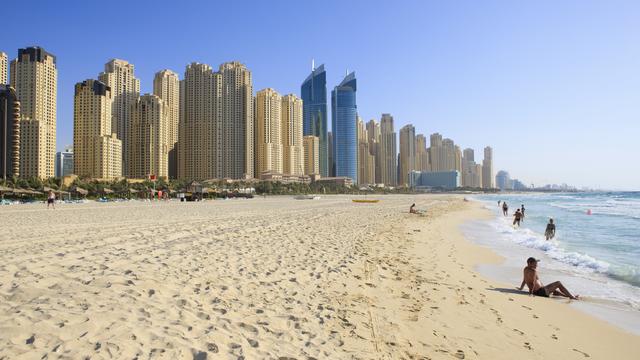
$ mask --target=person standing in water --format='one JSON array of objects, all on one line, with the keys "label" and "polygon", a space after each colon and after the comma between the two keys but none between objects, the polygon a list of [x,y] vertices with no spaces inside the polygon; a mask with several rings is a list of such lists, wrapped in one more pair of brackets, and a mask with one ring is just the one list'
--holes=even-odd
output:
[{"label": "person standing in water", "polygon": [[553,219],[549,219],[549,222],[546,227],[545,234],[546,240],[549,240],[554,238],[556,229]]},{"label": "person standing in water", "polygon": [[513,224],[515,227],[516,223],[518,227],[520,227],[520,223],[522,219],[522,214],[520,210],[521,209],[517,209],[515,213],[514,214],[514,219]]},{"label": "person standing in water", "polygon": [[521,221],[524,221],[525,215],[525,208],[523,203],[521,206]]},{"label": "person standing in water", "polygon": [[502,206],[503,214],[504,216],[508,216],[508,207],[507,203],[503,201]]}]

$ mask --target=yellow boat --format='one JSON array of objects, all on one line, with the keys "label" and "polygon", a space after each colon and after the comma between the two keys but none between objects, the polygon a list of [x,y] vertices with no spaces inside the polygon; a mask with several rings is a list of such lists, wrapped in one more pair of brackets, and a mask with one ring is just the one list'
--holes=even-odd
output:
[{"label": "yellow boat", "polygon": [[352,199],[352,202],[357,203],[377,203],[381,200],[375,199]]}]

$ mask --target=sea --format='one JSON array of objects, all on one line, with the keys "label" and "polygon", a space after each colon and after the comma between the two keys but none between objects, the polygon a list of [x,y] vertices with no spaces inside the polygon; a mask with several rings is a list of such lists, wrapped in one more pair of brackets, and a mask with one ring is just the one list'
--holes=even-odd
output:
[{"label": "sea", "polygon": [[[582,300],[570,304],[633,333],[640,334],[640,192],[587,192],[583,193],[539,193],[480,195],[473,197],[494,213],[494,217],[487,221],[474,221],[463,225],[462,229],[466,237],[479,244],[490,248],[505,258],[501,265],[479,265],[478,270],[487,276],[519,286],[522,279],[522,270],[529,256],[541,259],[538,268],[540,277],[544,285],[559,279],[574,294],[581,294]],[[551,217],[556,225],[556,237],[548,242],[544,236],[546,225]],[[525,216],[520,227],[513,227],[513,213],[524,204]],[[503,216],[497,201],[505,202],[509,205],[508,216]]]}]

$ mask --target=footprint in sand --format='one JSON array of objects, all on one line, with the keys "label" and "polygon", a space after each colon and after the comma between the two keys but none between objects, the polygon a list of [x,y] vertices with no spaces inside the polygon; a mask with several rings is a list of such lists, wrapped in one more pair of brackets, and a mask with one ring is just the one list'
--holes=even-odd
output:
[{"label": "footprint in sand", "polygon": [[584,352],[574,348],[572,350],[581,354],[585,357],[589,358],[590,356],[590,355]]},{"label": "footprint in sand", "polygon": [[463,351],[461,350],[457,350],[457,351],[454,355],[456,358],[461,359],[465,359],[465,355]]}]

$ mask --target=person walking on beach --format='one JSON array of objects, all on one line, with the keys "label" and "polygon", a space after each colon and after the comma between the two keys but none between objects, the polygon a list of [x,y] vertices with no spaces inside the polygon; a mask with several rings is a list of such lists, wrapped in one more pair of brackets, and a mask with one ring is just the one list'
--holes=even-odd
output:
[{"label": "person walking on beach", "polygon": [[530,257],[527,260],[527,265],[523,271],[523,281],[518,289],[522,290],[525,284],[526,284],[529,289],[529,295],[532,296],[548,297],[551,295],[567,297],[574,300],[579,300],[579,295],[573,296],[560,281],[556,281],[545,286],[542,283],[539,279],[537,271],[537,265],[540,260]]},{"label": "person walking on beach", "polygon": [[503,214],[504,216],[508,216],[508,207],[507,203],[503,201],[502,206]]},{"label": "person walking on beach", "polygon": [[554,222],[552,218],[550,218],[545,231],[545,236],[547,241],[554,238],[556,228]]},{"label": "person walking on beach", "polygon": [[51,206],[54,210],[55,208],[55,201],[56,197],[54,192],[51,189],[48,194],[47,203],[47,210],[51,204]]},{"label": "person walking on beach", "polygon": [[514,214],[514,219],[513,224],[515,227],[516,223],[518,227],[520,227],[520,223],[522,218],[522,214],[518,208]]}]

